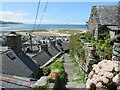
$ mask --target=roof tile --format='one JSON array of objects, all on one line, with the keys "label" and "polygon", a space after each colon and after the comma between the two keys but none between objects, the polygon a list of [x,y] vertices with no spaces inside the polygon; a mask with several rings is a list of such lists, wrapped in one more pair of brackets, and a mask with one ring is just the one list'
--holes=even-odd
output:
[{"label": "roof tile", "polygon": [[30,87],[31,85],[32,84],[28,82],[24,82],[23,81],[22,86],[26,86]]}]

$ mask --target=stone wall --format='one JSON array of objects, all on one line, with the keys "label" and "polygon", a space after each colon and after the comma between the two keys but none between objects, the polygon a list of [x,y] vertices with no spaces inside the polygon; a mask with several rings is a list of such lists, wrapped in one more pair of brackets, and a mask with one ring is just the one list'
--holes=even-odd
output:
[{"label": "stone wall", "polygon": [[86,60],[86,64],[85,68],[87,73],[89,73],[91,71],[93,63],[96,61],[95,54],[95,46],[94,48],[91,44],[91,47],[89,42],[89,45],[85,43],[85,54]]},{"label": "stone wall", "polygon": [[113,55],[112,60],[119,60],[120,62],[120,43],[119,42],[115,42],[113,48]]}]

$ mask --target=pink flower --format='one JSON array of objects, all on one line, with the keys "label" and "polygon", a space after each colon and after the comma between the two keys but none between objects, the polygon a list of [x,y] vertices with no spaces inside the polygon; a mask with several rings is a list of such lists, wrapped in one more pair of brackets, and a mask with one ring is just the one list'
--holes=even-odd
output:
[{"label": "pink flower", "polygon": [[95,72],[98,73],[100,72],[100,68],[98,66],[95,68]]},{"label": "pink flower", "polygon": [[92,77],[94,73],[95,72],[91,71],[88,76],[88,78],[92,78]]},{"label": "pink flower", "polygon": [[96,84],[96,88],[99,88],[97,89],[102,88],[102,83],[100,82]]},{"label": "pink flower", "polygon": [[90,88],[93,83],[92,83],[90,79],[88,79],[86,83],[86,88]]},{"label": "pink flower", "polygon": [[[118,90],[120,89],[120,68],[119,69],[120,63],[120,61],[112,61],[108,60],[104,60],[100,62],[96,65],[96,64],[91,67],[93,67],[93,71],[90,72],[88,76],[89,78],[87,81],[87,87],[89,87],[90,88],[92,84],[95,84],[96,85],[96,89],[99,90],[101,90],[103,86],[102,87],[102,83],[107,84],[111,81],[112,78],[112,82],[110,83],[114,83],[113,82],[117,84],[118,85],[117,89],[118,87]],[[118,73],[119,73],[119,74],[118,74],[115,76],[114,77],[114,73]],[[114,72],[113,71],[114,69]]]},{"label": "pink flower", "polygon": [[102,77],[102,79],[103,83],[107,84],[109,81],[106,77]]},{"label": "pink flower", "polygon": [[92,68],[93,66],[93,68],[97,66],[97,64],[93,64]]},{"label": "pink flower", "polygon": [[120,67],[118,66],[116,66],[115,69],[116,72],[119,72],[120,71]]},{"label": "pink flower", "polygon": [[120,90],[120,86],[119,87],[118,85],[117,90]]},{"label": "pink flower", "polygon": [[108,65],[105,65],[104,68],[105,71],[112,71],[113,69],[113,67]]},{"label": "pink flower", "polygon": [[119,82],[120,78],[120,75],[118,74],[114,77],[113,78],[113,82],[118,83],[116,84],[120,84],[120,80]]},{"label": "pink flower", "polygon": [[88,84],[87,83],[86,88],[90,88],[90,85]]},{"label": "pink flower", "polygon": [[97,82],[95,78],[92,78],[91,81],[91,83],[96,84],[97,84]]},{"label": "pink flower", "polygon": [[113,73],[107,72],[103,75],[108,78],[112,78],[113,77]]}]

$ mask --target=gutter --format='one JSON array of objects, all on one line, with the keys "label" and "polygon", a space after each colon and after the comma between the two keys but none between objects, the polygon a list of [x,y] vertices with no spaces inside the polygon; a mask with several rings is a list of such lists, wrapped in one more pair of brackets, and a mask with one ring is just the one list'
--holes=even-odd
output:
[{"label": "gutter", "polygon": [[49,64],[61,54],[63,53],[61,52],[58,53],[58,54],[53,57],[47,62],[42,66],[39,68],[43,68]]}]

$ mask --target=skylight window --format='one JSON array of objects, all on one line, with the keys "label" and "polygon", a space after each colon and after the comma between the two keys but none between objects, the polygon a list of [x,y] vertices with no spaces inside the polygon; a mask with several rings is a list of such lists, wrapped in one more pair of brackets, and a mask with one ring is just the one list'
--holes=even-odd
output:
[{"label": "skylight window", "polygon": [[15,56],[12,52],[8,52],[6,55],[11,59],[13,60],[17,58]]}]

